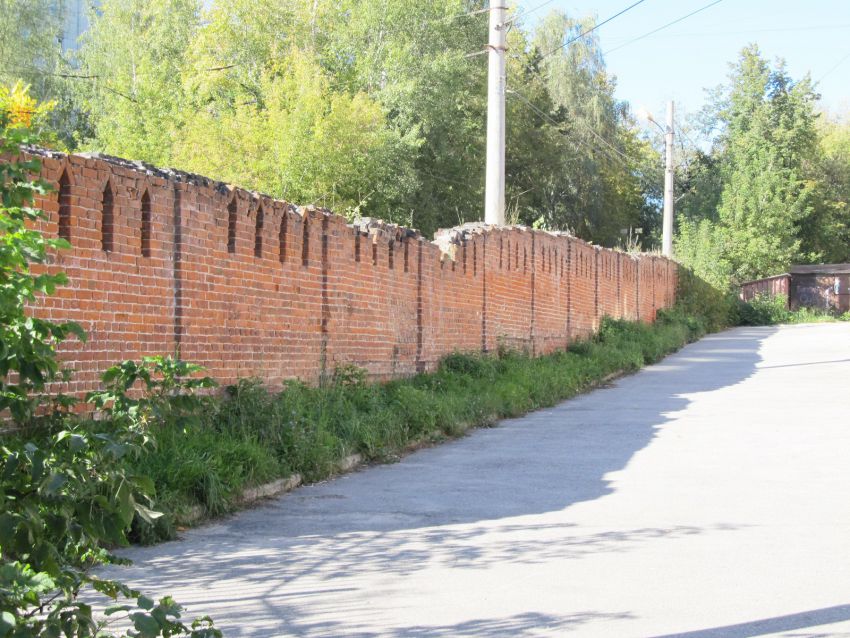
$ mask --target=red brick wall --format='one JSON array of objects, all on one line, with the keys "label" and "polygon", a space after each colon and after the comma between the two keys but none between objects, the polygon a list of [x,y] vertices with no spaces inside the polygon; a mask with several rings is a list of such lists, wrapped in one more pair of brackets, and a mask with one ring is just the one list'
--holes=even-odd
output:
[{"label": "red brick wall", "polygon": [[655,257],[649,256],[640,259],[637,263],[637,276],[638,318],[643,321],[648,322],[654,321],[656,308],[655,305],[656,298],[654,268]]},{"label": "red brick wall", "polygon": [[533,233],[534,253],[534,280],[532,289],[534,298],[534,329],[533,350],[534,354],[545,354],[565,347],[568,343],[566,332],[567,277],[568,273],[565,265],[561,258],[565,248],[564,238],[550,235],[546,233]]},{"label": "red brick wall", "polygon": [[630,255],[597,247],[566,235],[513,227],[498,229],[475,224],[440,232],[433,243],[406,229],[365,219],[354,226],[326,211],[301,208],[196,176],[159,170],[115,159],[49,154],[43,157],[42,175],[58,189],[38,203],[48,214],[41,227],[51,237],[60,233],[60,198],[64,231],[69,226],[73,249],[59,253],[50,268],[66,271],[71,283],[54,296],[39,301],[36,312],[55,320],[77,320],[90,335],[86,345],[73,341],[63,344],[60,355],[77,371],[69,392],[81,393],[96,387],[99,374],[117,360],[178,351],[182,358],[203,364],[222,384],[253,375],[276,387],[289,377],[313,381],[347,363],[366,368],[374,378],[389,378],[434,368],[440,358],[453,351],[491,351],[503,346],[542,355],[596,331],[603,315],[653,321],[657,310],[674,303],[676,264],[660,257]]},{"label": "red brick wall", "polygon": [[486,296],[486,321],[483,332],[487,350],[493,351],[500,347],[531,351],[532,301],[531,275],[522,260],[530,248],[530,234],[527,230],[511,229],[490,230],[487,234],[487,258],[485,266]]},{"label": "red brick wall", "polygon": [[569,334],[570,338],[581,338],[586,337],[593,333],[598,326],[596,276],[596,249],[582,241],[573,239],[568,241],[571,248],[572,275],[570,285],[570,296],[568,308],[570,329]]},{"label": "red brick wall", "polygon": [[791,274],[783,274],[775,276],[747,282],[741,284],[740,298],[745,301],[749,301],[753,299],[758,295],[767,295],[771,297],[782,295],[788,297],[791,283]]},{"label": "red brick wall", "polygon": [[[63,388],[66,392],[79,394],[97,388],[100,373],[113,363],[125,359],[174,351],[175,283],[172,258],[173,234],[173,184],[164,179],[80,156],[59,160],[44,159],[42,177],[57,185],[57,192],[37,203],[48,213],[40,228],[48,236],[57,237],[59,216],[58,185],[64,174],[71,190],[65,201],[70,217],[70,239],[75,249],[59,252],[49,269],[66,272],[70,284],[51,297],[40,297],[35,308],[37,314],[56,321],[76,321],[84,327],[89,336],[86,345],[72,340],[63,346],[63,360],[76,371],[73,382]],[[102,195],[107,181],[113,194],[113,251],[107,252],[102,247]],[[150,257],[141,254],[141,201],[146,192],[153,224],[149,245]]]}]

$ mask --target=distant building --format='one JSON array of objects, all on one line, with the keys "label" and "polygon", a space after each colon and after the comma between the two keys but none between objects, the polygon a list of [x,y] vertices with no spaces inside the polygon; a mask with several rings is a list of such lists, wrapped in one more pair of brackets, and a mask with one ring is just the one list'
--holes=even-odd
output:
[{"label": "distant building", "polygon": [[759,295],[776,296],[784,296],[788,301],[788,307],[793,310],[803,307],[816,308],[840,314],[850,311],[850,264],[793,265],[788,272],[768,278],[742,283],[740,295],[741,299],[748,301]]},{"label": "distant building", "polygon": [[61,44],[64,51],[77,49],[79,37],[88,27],[88,11],[90,6],[97,3],[97,0],[56,0],[56,5],[62,16],[64,25]]}]

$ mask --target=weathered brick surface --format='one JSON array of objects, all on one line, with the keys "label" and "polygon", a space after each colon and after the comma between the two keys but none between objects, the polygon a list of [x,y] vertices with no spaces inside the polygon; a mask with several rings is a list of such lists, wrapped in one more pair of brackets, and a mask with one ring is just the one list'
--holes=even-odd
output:
[{"label": "weathered brick surface", "polygon": [[344,364],[364,366],[374,378],[391,378],[434,368],[440,358],[453,351],[492,351],[502,346],[540,354],[554,351],[596,330],[603,315],[653,321],[657,310],[673,304],[677,264],[648,254],[638,257],[597,247],[564,234],[476,225],[440,232],[433,243],[406,229],[365,219],[354,226],[327,211],[303,208],[196,176],[164,171],[109,158],[48,154],[43,157],[42,175],[58,189],[38,203],[48,214],[41,227],[48,236],[69,235],[74,248],[57,255],[49,268],[66,271],[71,283],[54,296],[39,301],[36,312],[54,320],[77,320],[89,334],[88,343],[67,342],[60,354],[77,372],[67,392],[82,393],[96,387],[99,374],[117,360],[171,352],[204,365],[222,384],[255,375],[275,387],[291,377],[313,382]]},{"label": "weathered brick surface", "polygon": [[[69,231],[74,250],[59,252],[50,268],[67,273],[71,285],[59,289],[55,296],[39,299],[36,310],[38,314],[56,321],[75,320],[86,329],[89,339],[85,345],[72,341],[63,346],[63,359],[77,371],[73,382],[63,389],[70,393],[81,393],[96,388],[100,373],[117,360],[174,351],[175,283],[171,248],[173,236],[172,203],[173,184],[163,179],[84,157],[72,156],[64,160],[44,159],[43,176],[55,184],[67,179],[70,194],[64,201],[66,211],[70,213]],[[103,251],[101,228],[101,203],[103,190],[108,182],[113,195],[114,241],[111,252]],[[58,192],[38,203],[49,215],[40,227],[49,237],[58,235],[59,205]],[[149,257],[143,257],[141,251],[141,202],[144,197],[150,204],[150,213],[155,222],[151,230]]]}]

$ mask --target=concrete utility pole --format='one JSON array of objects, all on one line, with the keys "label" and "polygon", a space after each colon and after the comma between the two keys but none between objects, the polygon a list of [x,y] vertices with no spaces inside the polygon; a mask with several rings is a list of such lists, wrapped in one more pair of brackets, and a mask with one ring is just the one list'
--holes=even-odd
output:
[{"label": "concrete utility pole", "polygon": [[495,225],[505,225],[505,138],[506,54],[506,6],[493,6],[500,5],[506,0],[491,0],[489,20],[489,40],[488,44],[489,54],[487,132],[486,185],[485,196],[485,223]]},{"label": "concrete utility pole", "polygon": [[674,104],[672,100],[667,104],[667,118],[665,134],[666,158],[664,193],[663,227],[662,242],[662,253],[665,257],[672,258],[672,243],[674,208],[674,160],[673,155],[674,133]]}]

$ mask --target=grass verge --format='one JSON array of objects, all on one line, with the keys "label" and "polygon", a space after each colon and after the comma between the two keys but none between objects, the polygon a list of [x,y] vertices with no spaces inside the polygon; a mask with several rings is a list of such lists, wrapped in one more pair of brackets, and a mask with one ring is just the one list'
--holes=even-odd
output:
[{"label": "grass verge", "polygon": [[451,354],[443,360],[436,372],[380,384],[366,382],[364,371],[352,367],[340,368],[329,382],[319,388],[292,381],[279,393],[270,393],[257,380],[245,380],[226,389],[224,396],[207,401],[200,423],[187,428],[159,427],[152,432],[157,448],[137,460],[133,469],[152,478],[156,486],[159,509],[167,513],[154,526],[135,525],[135,541],[152,542],[174,536],[179,514],[199,505],[209,517],[237,509],[243,489],[295,473],[301,474],[308,483],[332,476],[339,461],[349,454],[359,453],[368,461],[390,461],[414,443],[458,436],[470,428],[488,426],[503,418],[518,416],[574,396],[612,374],[633,371],[660,358],[704,334],[703,325],[677,310],[660,312],[655,325],[605,319],[596,337],[572,344],[569,350],[535,358],[509,350],[493,354]]}]

